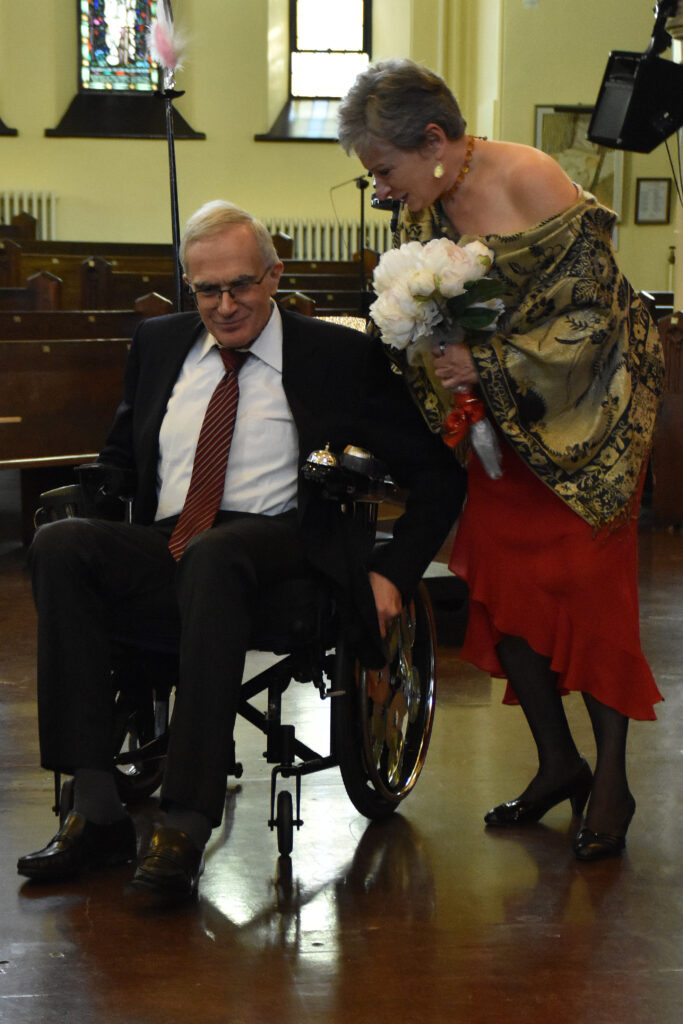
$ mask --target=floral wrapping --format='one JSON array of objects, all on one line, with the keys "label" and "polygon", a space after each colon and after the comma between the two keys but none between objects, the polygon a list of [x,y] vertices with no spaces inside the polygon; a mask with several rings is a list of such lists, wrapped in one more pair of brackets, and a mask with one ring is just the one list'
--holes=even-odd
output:
[{"label": "floral wrapping", "polygon": [[[616,266],[611,241],[614,215],[586,192],[568,210],[523,233],[479,239],[496,255],[489,275],[502,282],[505,311],[488,339],[470,345],[488,410],[510,445],[539,478],[587,522],[597,528],[627,515],[649,455],[663,381],[663,358],[657,329],[643,304]],[[436,381],[427,358],[411,366],[399,351],[389,354],[404,376],[431,430],[439,433],[451,397]],[[404,210],[395,244],[447,236],[465,246],[474,236],[457,237],[438,204],[415,215]]]}]

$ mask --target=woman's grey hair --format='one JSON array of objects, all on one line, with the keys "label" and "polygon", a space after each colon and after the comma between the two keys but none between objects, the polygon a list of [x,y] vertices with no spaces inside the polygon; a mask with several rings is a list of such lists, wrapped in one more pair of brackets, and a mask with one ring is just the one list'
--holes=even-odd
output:
[{"label": "woman's grey hair", "polygon": [[376,142],[388,143],[400,149],[417,150],[425,144],[425,127],[431,123],[439,125],[450,140],[460,138],[465,131],[466,123],[455,98],[446,84],[439,76],[408,59],[392,59],[372,64],[359,76],[340,104],[338,116],[338,139],[346,152],[359,154]]},{"label": "woman's grey hair", "polygon": [[228,225],[246,223],[251,226],[267,269],[279,261],[279,259],[269,231],[263,224],[246,211],[224,200],[213,200],[200,207],[187,221],[179,246],[179,260],[186,271],[186,252],[189,245],[219,232]]}]

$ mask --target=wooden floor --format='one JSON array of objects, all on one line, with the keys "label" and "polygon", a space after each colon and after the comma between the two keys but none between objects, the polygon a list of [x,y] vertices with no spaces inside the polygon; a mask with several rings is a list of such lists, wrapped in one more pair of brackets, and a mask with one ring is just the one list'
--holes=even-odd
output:
[{"label": "wooden floor", "polygon": [[[416,789],[392,820],[378,828],[356,815],[335,771],[303,780],[302,827],[290,862],[278,863],[275,840],[268,828],[268,770],[261,756],[264,741],[243,724],[236,739],[246,774],[229,795],[223,827],[212,838],[197,902],[169,913],[139,908],[129,887],[132,867],[60,886],[37,887],[16,876],[16,857],[43,845],[53,832],[51,778],[38,769],[34,690],[34,616],[20,547],[15,480],[4,473],[0,488],[0,783],[2,878],[0,893],[0,1021],[15,1024],[390,1024],[525,1022],[564,1024],[679,1024],[683,1002],[681,728],[683,641],[683,541],[679,532],[641,531],[641,594],[643,643],[665,697],[657,723],[634,723],[630,739],[631,783],[638,805],[623,860],[579,865],[569,847],[577,826],[564,803],[537,825],[508,831],[485,831],[481,817],[488,807],[521,792],[534,768],[530,739],[520,711],[500,706],[501,684],[467,668],[451,650],[442,647],[437,717],[427,764]],[[326,728],[326,707],[311,687],[294,687],[292,717],[311,734]],[[594,750],[581,699],[573,695],[566,707],[582,749],[592,761]],[[143,838],[159,815],[152,799],[135,815]]]}]

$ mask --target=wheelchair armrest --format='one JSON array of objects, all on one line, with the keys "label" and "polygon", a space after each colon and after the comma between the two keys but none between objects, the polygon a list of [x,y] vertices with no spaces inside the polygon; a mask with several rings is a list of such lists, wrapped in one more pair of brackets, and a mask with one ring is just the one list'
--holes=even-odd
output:
[{"label": "wheelchair armrest", "polygon": [[34,522],[36,527],[55,520],[73,517],[89,517],[131,521],[135,474],[130,470],[103,464],[94,463],[76,467],[77,483],[62,486],[40,493],[41,506],[35,511]]},{"label": "wheelchair armrest", "polygon": [[385,465],[366,450],[349,444],[341,453],[332,452],[329,442],[325,449],[316,450],[310,454],[301,469],[302,476],[308,481],[321,487],[323,497],[330,500],[377,503],[396,497],[399,492]]},{"label": "wheelchair armrest", "polygon": [[122,519],[122,508],[131,508],[134,494],[136,478],[133,470],[100,463],[91,463],[76,467],[76,475],[83,494],[84,515],[102,518]]}]

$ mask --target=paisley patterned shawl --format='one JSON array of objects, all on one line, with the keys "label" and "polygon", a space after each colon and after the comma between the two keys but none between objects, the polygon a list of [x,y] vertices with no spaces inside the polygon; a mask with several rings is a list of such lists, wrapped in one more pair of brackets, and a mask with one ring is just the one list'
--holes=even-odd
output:
[{"label": "paisley patterned shawl", "polygon": [[[663,358],[658,332],[643,304],[616,266],[610,237],[615,216],[586,192],[569,209],[529,230],[511,236],[492,235],[480,238],[496,255],[489,275],[503,282],[505,310],[491,336],[470,344],[485,401],[500,430],[525,463],[582,518],[597,528],[628,515],[649,454],[663,380]],[[389,352],[404,375],[432,431],[439,432],[451,400],[434,376],[429,358],[409,367],[403,353]],[[447,236],[464,245],[476,236],[456,236],[439,203],[414,215],[405,210],[394,243]]]}]

